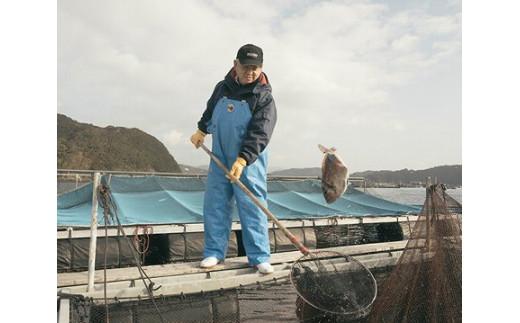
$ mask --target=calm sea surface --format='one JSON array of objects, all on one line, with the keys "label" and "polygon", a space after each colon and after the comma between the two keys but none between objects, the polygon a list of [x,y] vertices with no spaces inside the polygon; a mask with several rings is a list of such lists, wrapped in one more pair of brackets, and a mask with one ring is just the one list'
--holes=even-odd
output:
[{"label": "calm sea surface", "polygon": [[[367,188],[366,192],[372,195],[386,199],[395,202],[404,204],[421,205],[423,204],[426,196],[426,192],[425,188]],[[449,195],[462,204],[462,188],[458,188],[456,189],[449,189],[445,192]]]}]

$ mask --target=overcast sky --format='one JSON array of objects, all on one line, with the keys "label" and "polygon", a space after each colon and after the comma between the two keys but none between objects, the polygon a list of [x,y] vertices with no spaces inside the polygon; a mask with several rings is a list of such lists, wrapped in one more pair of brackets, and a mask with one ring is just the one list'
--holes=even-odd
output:
[{"label": "overcast sky", "polygon": [[256,44],[264,49],[264,70],[269,77],[278,111],[278,122],[269,149],[270,169],[320,166],[322,156],[316,145],[335,146],[351,171],[390,169],[422,169],[438,165],[461,164],[461,1],[193,1],[91,1],[68,0],[58,2],[58,111],[78,121],[104,127],[108,125],[139,128],[161,140],[179,163],[197,166],[206,164],[208,159],[203,151],[194,149],[189,140],[215,85],[229,70],[238,48],[245,43]]}]

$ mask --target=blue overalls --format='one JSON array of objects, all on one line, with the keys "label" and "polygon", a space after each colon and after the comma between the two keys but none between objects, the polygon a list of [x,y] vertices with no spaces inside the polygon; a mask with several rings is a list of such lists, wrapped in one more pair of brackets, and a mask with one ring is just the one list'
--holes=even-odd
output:
[{"label": "blue overalls", "polygon": [[[249,263],[252,266],[265,262],[269,262],[270,252],[267,217],[237,185],[233,184],[226,178],[224,172],[211,160],[204,199],[204,258],[212,256],[220,260],[224,260],[228,247],[229,235],[231,230],[233,197],[235,197],[242,230],[242,239]],[[229,170],[237,158],[245,134],[252,115],[247,102],[234,100],[222,97],[217,103],[212,114],[212,118],[208,126],[208,132],[212,134],[212,151],[217,157]],[[267,195],[266,173],[267,165],[267,152],[264,150],[254,163],[244,168],[240,180],[265,206]]]}]

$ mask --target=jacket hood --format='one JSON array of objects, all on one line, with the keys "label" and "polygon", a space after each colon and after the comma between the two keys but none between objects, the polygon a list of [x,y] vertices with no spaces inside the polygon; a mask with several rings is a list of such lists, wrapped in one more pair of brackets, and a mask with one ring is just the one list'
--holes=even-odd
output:
[{"label": "jacket hood", "polygon": [[233,92],[238,91],[243,92],[241,91],[247,92],[258,93],[266,91],[271,92],[271,86],[268,79],[267,75],[263,72],[261,74],[258,79],[254,82],[250,84],[245,85],[241,85],[238,80],[237,74],[234,67],[232,67],[225,77],[224,81],[226,86]]}]

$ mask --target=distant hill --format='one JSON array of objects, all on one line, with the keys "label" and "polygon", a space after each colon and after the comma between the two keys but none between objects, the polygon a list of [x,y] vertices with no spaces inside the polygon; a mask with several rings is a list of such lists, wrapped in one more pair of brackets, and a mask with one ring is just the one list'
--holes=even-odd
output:
[{"label": "distant hill", "polygon": [[79,169],[125,171],[182,172],[179,166],[163,144],[154,137],[136,128],[129,128],[109,126],[104,128],[78,122],[62,114],[57,114],[57,167],[61,169]]},{"label": "distant hill", "polygon": [[394,171],[385,170],[377,171],[371,171],[357,172],[351,175],[354,176],[363,176],[370,183],[382,183],[405,184],[424,183],[429,176],[433,182],[436,178],[439,183],[443,183],[452,186],[462,186],[462,165],[446,165],[444,166],[439,166],[422,170],[405,169]]},{"label": "distant hill", "polygon": [[[448,165],[446,166],[439,166],[422,170],[405,169],[394,171],[387,170],[375,171],[369,171],[357,172],[350,174],[350,176],[357,177],[365,177],[369,185],[383,184],[402,185],[407,185],[424,184],[427,178],[430,177],[433,183],[436,177],[439,182],[452,186],[462,186],[462,165]],[[268,175],[273,176],[321,176],[321,168],[317,167],[313,168],[295,168],[272,172]]]},{"label": "distant hill", "polygon": [[321,168],[317,167],[312,167],[314,168],[290,168],[290,169],[274,171],[269,173],[270,176],[321,176]]}]

